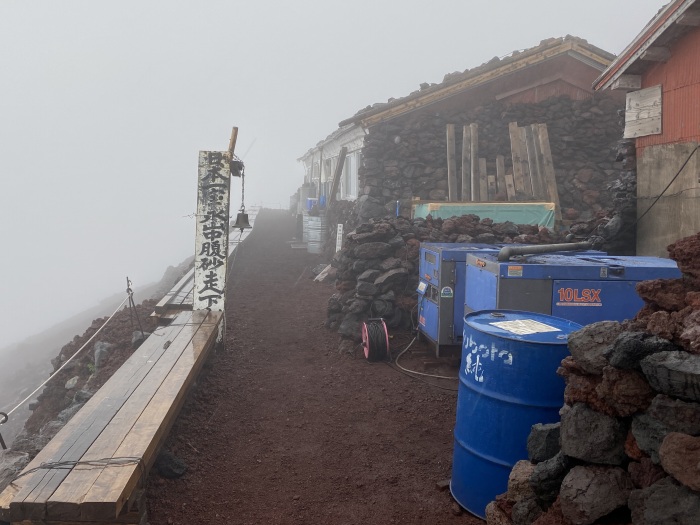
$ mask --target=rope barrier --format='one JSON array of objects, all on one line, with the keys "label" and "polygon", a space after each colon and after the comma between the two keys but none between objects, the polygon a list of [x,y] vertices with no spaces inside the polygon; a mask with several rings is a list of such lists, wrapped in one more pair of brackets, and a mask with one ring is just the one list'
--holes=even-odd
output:
[{"label": "rope barrier", "polygon": [[52,374],[31,393],[7,413],[0,413],[0,415],[4,416],[4,420],[0,424],[6,423],[10,416],[26,402],[29,400],[51,380],[65,368],[80,352],[88,346],[88,345],[102,330],[112,319],[126,302],[130,299],[128,295],[119,305],[105,322],[88,340],[83,346],[79,349],[57,370]]}]

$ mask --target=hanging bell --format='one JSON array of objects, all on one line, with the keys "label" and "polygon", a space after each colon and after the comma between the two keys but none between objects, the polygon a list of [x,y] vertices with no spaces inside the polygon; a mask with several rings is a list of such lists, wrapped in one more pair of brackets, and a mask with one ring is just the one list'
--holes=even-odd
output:
[{"label": "hanging bell", "polygon": [[247,213],[242,212],[237,214],[236,222],[232,227],[232,229],[239,229],[241,230],[253,228],[252,227],[249,222]]}]

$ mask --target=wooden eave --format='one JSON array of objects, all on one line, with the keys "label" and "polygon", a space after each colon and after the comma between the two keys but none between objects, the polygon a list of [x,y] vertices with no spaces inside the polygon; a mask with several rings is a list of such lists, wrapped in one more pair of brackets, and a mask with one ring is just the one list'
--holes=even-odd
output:
[{"label": "wooden eave", "polygon": [[665,46],[673,42],[692,29],[692,26],[684,25],[679,21],[686,13],[691,14],[697,12],[693,8],[697,0],[676,0],[664,6],[659,12],[611,64],[593,84],[593,90],[609,89],[614,82],[624,74],[640,74],[651,64],[642,58],[650,47]]},{"label": "wooden eave", "polygon": [[584,63],[601,70],[609,65],[611,59],[601,53],[595,52],[593,46],[580,43],[577,39],[571,39],[567,38],[553,46],[542,46],[526,51],[495,67],[484,70],[487,65],[476,68],[474,71],[465,73],[466,77],[456,82],[434,86],[424,91],[378,108],[361,113],[343,121],[338,125],[342,126],[354,122],[358,122],[365,128],[435,103],[477,86],[490,82],[499,78],[536,65],[545,61],[564,54],[568,54]]}]

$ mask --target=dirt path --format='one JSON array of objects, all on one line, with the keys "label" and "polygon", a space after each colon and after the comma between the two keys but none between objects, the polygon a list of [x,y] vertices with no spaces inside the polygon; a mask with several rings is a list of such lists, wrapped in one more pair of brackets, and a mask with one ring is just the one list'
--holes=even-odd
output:
[{"label": "dirt path", "polygon": [[[381,363],[370,364],[362,358],[353,359],[338,354],[338,335],[324,328],[326,303],[333,291],[332,285],[312,282],[309,270],[320,261],[315,256],[290,248],[293,222],[286,212],[265,210],[258,217],[255,228],[236,258],[228,292],[226,349],[214,355],[194,394],[189,399],[165,446],[186,462],[189,471],[180,479],[164,479],[153,473],[147,486],[150,525],[215,523],[246,524],[315,524],[458,523],[470,525],[483,522],[467,514],[455,515],[449,491],[438,491],[435,483],[450,476],[457,382],[439,382],[447,391],[414,380]],[[405,363],[417,366],[429,354],[418,346]],[[409,334],[396,335],[391,348],[402,348],[411,339]]]}]

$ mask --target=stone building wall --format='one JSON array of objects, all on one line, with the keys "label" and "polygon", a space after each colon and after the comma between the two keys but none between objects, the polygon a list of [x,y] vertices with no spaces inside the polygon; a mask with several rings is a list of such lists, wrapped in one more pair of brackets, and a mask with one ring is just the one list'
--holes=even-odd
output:
[{"label": "stone building wall", "polygon": [[563,216],[567,221],[584,221],[594,218],[598,211],[612,207],[612,193],[605,188],[619,176],[619,165],[615,164],[617,144],[622,134],[622,123],[617,111],[624,106],[615,95],[597,94],[593,98],[579,102],[565,97],[555,97],[536,104],[509,104],[497,102],[467,110],[456,109],[441,113],[415,112],[372,127],[365,138],[359,186],[358,213],[360,221],[390,214],[396,209],[396,200],[402,201],[402,209],[407,209],[411,198],[434,201],[447,200],[446,124],[454,124],[456,132],[456,155],[459,170],[463,124],[477,123],[479,127],[479,157],[487,158],[487,172],[494,174],[496,155],[505,155],[507,171],[512,169],[508,123],[516,120],[519,126],[541,123],[547,124]]}]

